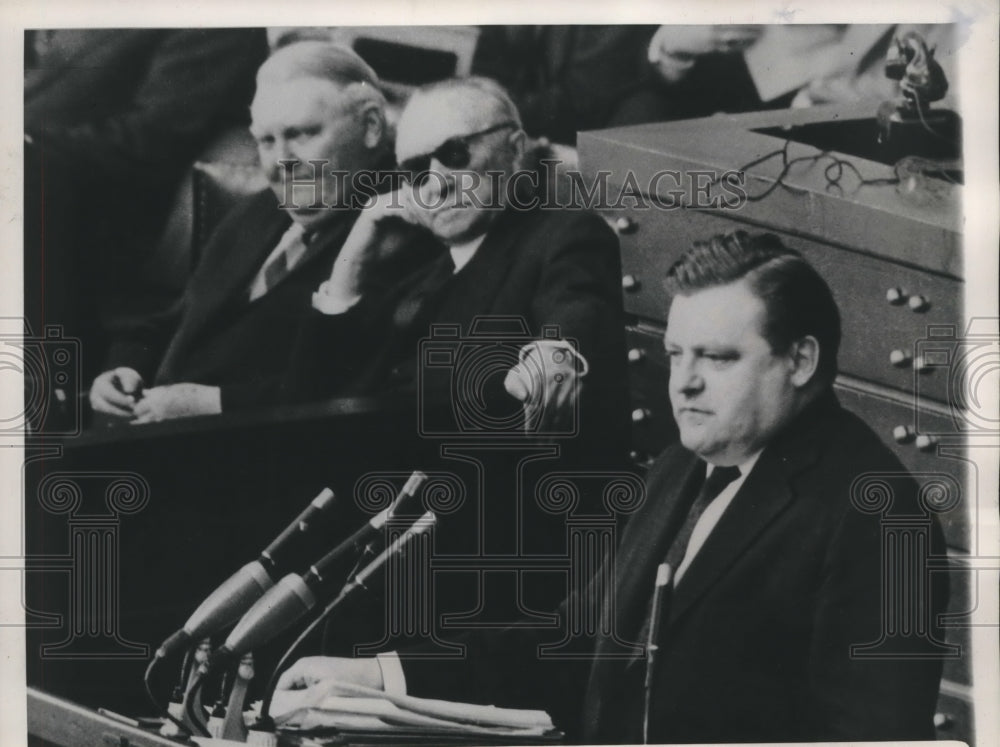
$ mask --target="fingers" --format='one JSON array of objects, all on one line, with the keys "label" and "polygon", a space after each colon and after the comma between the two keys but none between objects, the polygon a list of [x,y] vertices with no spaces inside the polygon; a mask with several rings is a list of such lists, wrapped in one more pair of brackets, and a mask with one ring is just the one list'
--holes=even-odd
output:
[{"label": "fingers", "polygon": [[95,379],[90,391],[89,396],[92,407],[96,411],[119,417],[132,417],[136,391],[141,391],[142,377],[131,368],[119,368],[111,371],[104,372]]},{"label": "fingers", "polygon": [[124,367],[119,367],[114,370],[114,378],[117,382],[119,389],[126,394],[134,396],[140,394],[144,383],[142,376],[132,368]]},{"label": "fingers", "polygon": [[92,388],[90,396],[90,401],[92,409],[96,412],[123,418],[129,418],[133,416],[131,400],[124,404],[119,404],[108,398],[96,395]]},{"label": "fingers", "polygon": [[276,686],[277,690],[295,690],[313,687],[319,683],[331,681],[382,690],[383,686],[381,668],[377,660],[365,658],[355,659],[337,657],[311,656],[301,658],[280,676]]},{"label": "fingers", "polygon": [[276,685],[276,690],[293,690],[304,689],[310,685],[306,677],[310,660],[315,657],[304,657],[296,662],[280,676]]},{"label": "fingers", "polygon": [[762,31],[761,26],[744,25],[714,26],[714,47],[717,52],[737,52],[742,51],[753,45],[761,37]]},{"label": "fingers", "polygon": [[135,417],[132,424],[141,424],[160,421],[166,417],[166,408],[167,404],[165,391],[166,387],[155,387],[145,391],[142,397],[133,408]]}]

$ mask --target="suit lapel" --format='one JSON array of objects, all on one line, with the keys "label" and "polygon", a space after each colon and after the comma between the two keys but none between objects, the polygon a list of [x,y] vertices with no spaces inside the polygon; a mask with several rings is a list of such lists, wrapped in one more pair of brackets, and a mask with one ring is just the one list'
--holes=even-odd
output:
[{"label": "suit lapel", "polygon": [[709,589],[738,559],[792,499],[792,493],[785,476],[772,459],[764,460],[764,455],[747,478],[675,588],[671,599],[670,616],[671,623],[677,619]]},{"label": "suit lapel", "polygon": [[517,255],[517,242],[525,227],[525,222],[518,220],[518,215],[511,209],[498,217],[469,263],[455,276],[457,282],[453,284],[448,301],[449,316],[458,319],[486,313],[490,310]]},{"label": "suit lapel", "polygon": [[678,449],[677,453],[650,482],[646,499],[651,507],[630,521],[621,543],[617,560],[616,579],[617,607],[625,629],[619,632],[634,637],[645,622],[657,567],[664,560],[671,541],[685,520],[690,504],[700,485],[704,475],[701,460],[687,450]]},{"label": "suit lapel", "polygon": [[[685,519],[688,507],[703,478],[702,463],[695,455],[678,447],[667,451],[649,476],[645,508],[630,520],[618,548],[612,596],[605,596],[603,615],[615,621],[614,632],[618,640],[644,645],[645,641],[638,641],[640,631],[646,621],[657,567],[665,556],[669,543]],[[642,669],[633,665],[639,662],[639,658],[608,658],[614,653],[615,639],[601,638],[598,642],[588,684],[584,710],[584,732],[594,741],[599,741],[607,724],[620,722],[622,715],[616,712],[623,689],[628,690],[630,696],[641,697],[641,692],[631,692]]]},{"label": "suit lapel", "polygon": [[835,397],[830,393],[811,405],[773,442],[767,446],[753,469],[676,586],[671,599],[670,624],[674,623],[712,587],[739,559],[794,499],[792,477],[816,461],[826,429],[825,420],[837,406]]},{"label": "suit lapel", "polygon": [[248,222],[243,241],[230,241],[213,259],[213,266],[205,268],[212,280],[212,286],[209,290],[201,286],[198,307],[190,309],[192,326],[197,327],[212,319],[217,318],[221,310],[234,304],[247,303],[249,285],[290,224],[290,220],[286,214],[275,207],[272,212],[260,213],[260,219]]},{"label": "suit lapel", "polygon": [[[292,269],[270,288],[268,292],[278,287],[308,267],[320,257],[326,254],[330,247],[342,245],[346,236],[354,221],[345,215],[334,218],[329,223],[318,230],[306,247],[306,251]],[[262,256],[253,268],[246,280],[242,290],[246,290],[261,268],[268,255],[281,238],[281,233],[275,239],[267,253]],[[233,289],[233,301],[246,300],[245,296],[238,287]],[[254,300],[254,304],[266,297],[266,294]]]}]

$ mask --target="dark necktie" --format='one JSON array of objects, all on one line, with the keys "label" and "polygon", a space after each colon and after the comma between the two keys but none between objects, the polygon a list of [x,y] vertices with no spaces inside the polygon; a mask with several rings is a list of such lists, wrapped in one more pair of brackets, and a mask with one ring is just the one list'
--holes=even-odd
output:
[{"label": "dark necktie", "polygon": [[678,532],[671,544],[666,555],[665,559],[675,574],[683,560],[696,524],[709,505],[726,487],[740,476],[739,467],[729,467],[715,467],[705,480],[695,500],[691,506],[684,524]]},{"label": "dark necktie", "polygon": [[455,273],[455,265],[451,256],[450,252],[446,251],[443,255],[436,259],[423,278],[409,292],[404,295],[397,305],[394,314],[394,324],[397,329],[409,329],[413,327],[426,316],[433,298],[443,290]]},{"label": "dark necktie", "polygon": [[[675,574],[683,561],[695,527],[703,513],[715,498],[741,474],[737,467],[715,467],[704,481],[694,501],[691,505],[684,523],[673,540],[667,552],[664,563],[669,565],[671,573]],[[650,604],[649,614],[640,632],[641,640],[651,639],[651,643],[658,646],[664,630],[663,626],[670,613],[670,603],[675,577],[671,576],[670,583],[662,588],[659,595],[654,594]],[[647,651],[643,706],[643,736],[644,742],[648,740],[649,723],[653,682],[653,650]]]}]

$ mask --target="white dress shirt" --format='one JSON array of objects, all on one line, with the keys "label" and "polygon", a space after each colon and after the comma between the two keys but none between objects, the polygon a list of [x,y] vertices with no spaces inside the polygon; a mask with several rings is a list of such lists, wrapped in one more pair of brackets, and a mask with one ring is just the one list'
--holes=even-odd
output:
[{"label": "white dress shirt", "polygon": [[[730,504],[759,458],[761,451],[759,451],[737,466],[740,472],[740,476],[727,485],[719,494],[706,508],[696,523],[686,549],[685,554],[673,577],[674,586],[678,583]],[[710,464],[706,477],[716,468]]]}]

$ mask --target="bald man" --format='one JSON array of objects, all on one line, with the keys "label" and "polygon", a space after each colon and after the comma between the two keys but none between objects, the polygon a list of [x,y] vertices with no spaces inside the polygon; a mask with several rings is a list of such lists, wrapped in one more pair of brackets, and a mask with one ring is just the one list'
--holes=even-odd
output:
[{"label": "bald man", "polygon": [[308,311],[311,292],[330,273],[334,261],[357,216],[352,175],[378,167],[390,151],[382,97],[374,71],[351,51],[329,43],[309,41],[290,45],[275,52],[258,70],[256,94],[251,107],[251,131],[257,142],[261,167],[271,187],[246,199],[227,216],[214,233],[178,307],[166,316],[149,320],[113,347],[112,368],[97,377],[89,393],[93,409],[116,420],[138,423],[234,410],[271,402],[276,396],[299,320]]},{"label": "bald man", "polygon": [[[309,352],[296,358],[310,368],[314,393],[375,392],[416,386],[428,401],[447,399],[459,414],[440,430],[462,433],[479,429],[520,428],[534,434],[600,434],[604,453],[626,443],[624,349],[619,250],[616,236],[599,216],[580,210],[546,209],[521,188],[532,183],[532,175],[521,170],[527,147],[519,112],[504,89],[490,79],[472,77],[434,83],[415,92],[402,112],[397,128],[396,157],[406,180],[400,190],[382,196],[361,214],[331,275],[314,296],[315,315],[308,325]],[[446,249],[436,261],[420,268],[388,293],[370,293],[370,274],[430,242]],[[421,344],[434,344],[443,326],[455,331],[456,366],[441,365],[421,354]],[[503,354],[477,358],[483,334],[509,349]],[[348,360],[340,353],[346,348],[355,352]],[[469,373],[467,384],[455,383]]]}]

